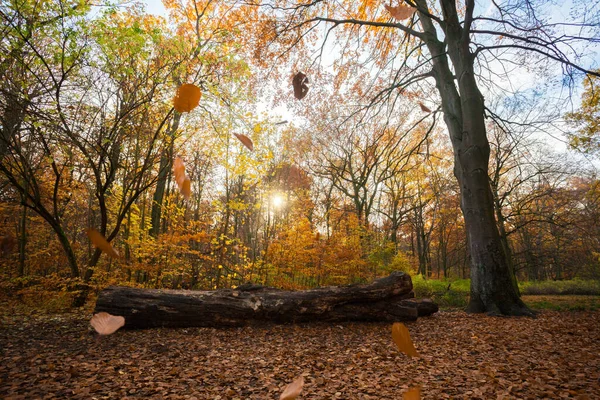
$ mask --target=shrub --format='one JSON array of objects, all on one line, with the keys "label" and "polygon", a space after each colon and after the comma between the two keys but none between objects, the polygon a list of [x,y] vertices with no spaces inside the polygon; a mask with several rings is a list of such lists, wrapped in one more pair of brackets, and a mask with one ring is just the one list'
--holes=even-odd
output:
[{"label": "shrub", "polygon": [[442,308],[463,308],[467,306],[469,300],[470,286],[470,280],[461,279],[453,280],[434,280],[432,279],[426,280],[420,275],[412,276],[413,286],[415,296],[419,298],[424,297],[430,298],[437,303]]}]

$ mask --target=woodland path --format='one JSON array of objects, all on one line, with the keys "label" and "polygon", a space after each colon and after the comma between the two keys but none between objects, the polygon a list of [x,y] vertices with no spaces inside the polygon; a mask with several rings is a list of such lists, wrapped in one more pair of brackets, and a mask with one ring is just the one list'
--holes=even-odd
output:
[{"label": "woodland path", "polygon": [[600,399],[600,312],[567,312],[543,311],[537,319],[491,317],[460,312],[441,312],[406,324],[421,358],[411,359],[399,352],[392,341],[390,324],[374,323],[308,324],[216,329],[208,328],[162,329],[119,331],[110,336],[100,337],[91,331],[88,322],[91,315],[81,313],[50,315],[9,315],[5,310],[0,321],[0,399],[60,398],[99,399],[154,398],[187,399],[278,399],[283,387],[300,374],[305,374],[305,387],[299,399],[398,399],[412,385],[421,385],[423,399],[517,399],[554,398]]}]

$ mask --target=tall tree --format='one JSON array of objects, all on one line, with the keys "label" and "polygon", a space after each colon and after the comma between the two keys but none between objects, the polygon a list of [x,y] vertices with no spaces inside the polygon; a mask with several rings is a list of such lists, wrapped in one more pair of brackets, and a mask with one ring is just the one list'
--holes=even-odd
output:
[{"label": "tall tree", "polygon": [[[346,64],[372,61],[370,65],[379,68],[374,74],[372,89],[365,98],[368,107],[393,103],[399,96],[397,88],[406,91],[409,86],[424,88],[433,80],[454,153],[454,173],[460,187],[461,201],[471,257],[471,295],[468,311],[512,315],[532,314],[519,297],[494,217],[494,204],[488,177],[490,148],[486,133],[486,103],[480,88],[483,79],[477,79],[480,73],[493,73],[492,57],[500,65],[508,63],[504,55],[541,58],[560,64],[571,79],[576,71],[600,75],[577,64],[581,59],[582,43],[598,40],[598,9],[586,7],[586,11],[577,13],[578,21],[573,23],[557,22],[543,16],[544,1],[508,0],[502,3],[492,2],[489,12],[472,0],[465,0],[464,4],[451,0],[405,0],[396,7],[386,6],[379,2],[363,0],[358,2],[348,1],[342,5],[332,2],[268,2],[273,8],[270,36],[279,39],[276,50],[281,54],[324,31],[326,41],[334,29],[340,28],[340,53],[349,60]],[[352,69],[340,67],[339,71],[348,74]],[[571,27],[577,28],[578,34],[568,33]],[[369,56],[360,56],[368,51]]]}]

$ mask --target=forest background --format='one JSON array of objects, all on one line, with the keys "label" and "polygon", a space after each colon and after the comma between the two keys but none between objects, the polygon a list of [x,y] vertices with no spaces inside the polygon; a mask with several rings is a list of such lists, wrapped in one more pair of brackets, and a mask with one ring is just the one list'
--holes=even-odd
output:
[{"label": "forest background", "polygon": [[[275,40],[280,27],[254,3],[235,1],[165,1],[166,17],[147,14],[141,4],[90,4],[84,1],[16,0],[1,3],[0,109],[2,129],[0,152],[0,284],[31,303],[47,304],[50,297],[59,307],[71,305],[82,282],[98,288],[113,284],[163,288],[216,289],[252,282],[289,289],[365,282],[399,269],[421,277],[415,280],[443,279],[449,282],[470,277],[470,261],[458,184],[453,174],[453,156],[436,95],[426,83],[395,92],[392,104],[366,101],[381,77],[370,68],[390,52],[402,52],[404,42],[393,43],[389,37],[364,34],[378,52],[364,53],[350,41],[295,47]],[[600,182],[597,175],[598,133],[598,77],[574,73],[570,82],[546,64],[528,60],[517,52],[497,54],[480,76],[488,109],[486,124],[490,146],[489,180],[500,237],[519,281],[600,280]],[[200,105],[188,114],[173,110],[174,93],[183,83],[195,83],[201,90]],[[192,185],[189,199],[179,191],[172,172],[174,158],[181,157]],[[96,228],[120,254],[112,258],[93,246],[85,230]],[[309,76],[309,95],[300,101],[293,97],[292,77],[301,70]],[[362,1],[356,11],[390,19],[382,3]],[[573,50],[584,53],[583,62],[597,69],[597,46]],[[545,10],[549,21],[562,10],[550,7]],[[393,119],[385,107],[394,107]]]}]

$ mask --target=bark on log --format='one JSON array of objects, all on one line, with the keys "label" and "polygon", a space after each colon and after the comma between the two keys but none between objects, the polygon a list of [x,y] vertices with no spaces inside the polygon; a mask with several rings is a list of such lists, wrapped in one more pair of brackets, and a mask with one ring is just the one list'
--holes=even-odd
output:
[{"label": "bark on log", "polygon": [[269,321],[279,323],[318,321],[384,321],[391,322],[416,320],[418,316],[430,315],[438,310],[438,306],[429,299],[418,300],[413,298],[412,283],[410,276],[401,272],[393,272],[390,276],[379,279],[370,284],[328,287],[302,291],[288,291],[255,285],[243,285],[235,289],[225,289],[210,291],[167,290],[155,289],[141,289],[111,286],[103,290],[98,297],[95,312],[104,312],[125,317],[125,328],[180,327],[206,327],[235,326]]}]

